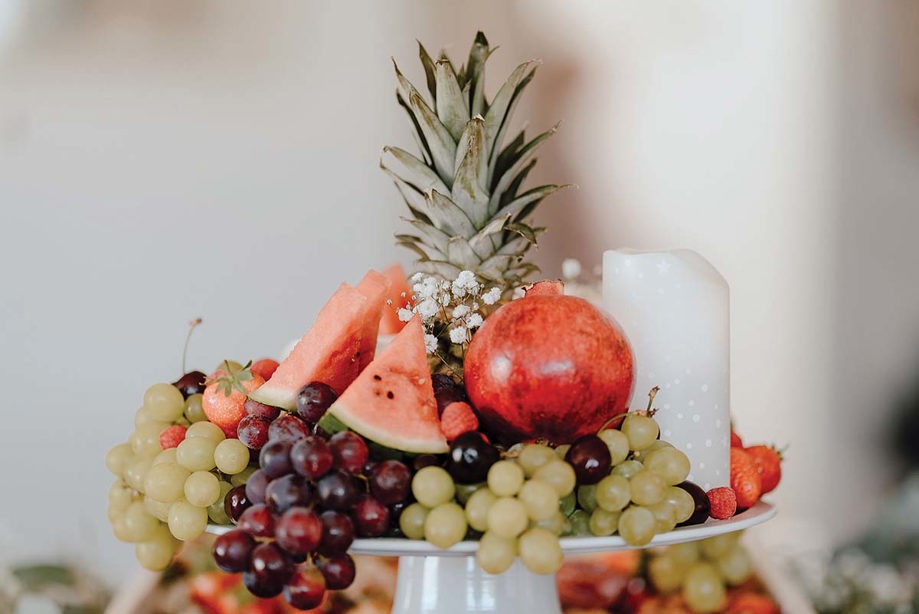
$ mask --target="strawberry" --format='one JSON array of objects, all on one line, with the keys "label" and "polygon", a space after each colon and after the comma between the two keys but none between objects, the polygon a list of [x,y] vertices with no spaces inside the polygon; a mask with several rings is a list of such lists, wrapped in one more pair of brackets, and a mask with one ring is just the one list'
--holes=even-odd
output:
[{"label": "strawberry", "polygon": [[469,404],[461,401],[455,401],[446,406],[441,417],[441,428],[447,440],[451,441],[463,433],[476,430],[479,426],[479,422],[474,412]]},{"label": "strawberry", "polygon": [[186,431],[186,427],[179,425],[172,425],[163,430],[160,435],[160,445],[163,450],[175,448],[185,439]]},{"label": "strawberry", "polygon": [[756,445],[744,449],[753,459],[761,478],[763,494],[773,491],[779,483],[782,477],[781,464],[783,459],[780,453],[774,447],[763,445]]},{"label": "strawberry", "polygon": [[735,514],[737,507],[737,500],[734,491],[728,487],[720,487],[711,489],[706,493],[710,504],[710,511],[709,513],[712,518],[724,520],[730,518]]},{"label": "strawberry", "polygon": [[262,377],[265,381],[269,380],[279,365],[278,362],[270,358],[263,358],[253,363],[250,368],[253,374]]},{"label": "strawberry", "polygon": [[780,610],[776,603],[768,596],[750,592],[741,592],[731,598],[728,607],[725,611],[726,614],[780,614]]},{"label": "strawberry", "polygon": [[739,435],[731,428],[730,437],[730,446],[733,447],[744,448],[743,442]]},{"label": "strawberry", "polygon": [[730,484],[736,496],[738,508],[745,509],[750,507],[758,501],[762,493],[762,480],[752,456],[741,448],[730,448]]},{"label": "strawberry", "polygon": [[247,365],[239,370],[234,370],[231,365],[225,362],[225,371],[221,369],[216,372],[217,377],[208,380],[202,401],[202,408],[209,421],[220,427],[224,432],[227,438],[236,438],[238,424],[246,414],[244,406],[248,393],[262,385],[265,381],[262,377],[251,372],[251,365]]}]

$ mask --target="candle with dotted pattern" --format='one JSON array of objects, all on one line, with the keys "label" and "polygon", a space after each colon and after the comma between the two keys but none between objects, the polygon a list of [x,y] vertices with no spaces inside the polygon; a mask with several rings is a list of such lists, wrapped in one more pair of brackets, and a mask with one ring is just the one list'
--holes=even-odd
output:
[{"label": "candle with dotted pattern", "polygon": [[631,344],[635,362],[635,383],[630,408],[644,408],[647,402],[647,393],[654,386],[661,387],[654,404],[659,410],[655,418],[661,428],[661,437],[686,453],[691,462],[690,480],[705,489],[729,485],[730,433],[730,311],[728,283],[708,261],[694,251],[639,252],[632,250],[611,250],[603,254],[603,300],[605,308],[623,327]]}]

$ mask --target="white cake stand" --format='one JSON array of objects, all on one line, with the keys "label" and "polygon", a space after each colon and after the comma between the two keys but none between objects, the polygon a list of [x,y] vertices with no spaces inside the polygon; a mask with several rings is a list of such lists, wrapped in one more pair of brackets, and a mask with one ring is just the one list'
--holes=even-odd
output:
[{"label": "white cake stand", "polygon": [[[424,541],[397,538],[356,539],[350,550],[352,554],[399,557],[398,578],[392,612],[398,614],[457,614],[495,612],[506,614],[562,614],[554,575],[540,576],[528,571],[518,559],[508,571],[499,575],[488,574],[479,568],[474,557],[478,543],[474,541],[464,541],[444,551]],[[673,531],[655,536],[645,548],[695,541],[752,527],[773,518],[777,513],[773,506],[762,501],[741,514],[724,521],[711,520],[700,525],[679,528]],[[566,555],[619,551],[633,549],[620,536],[605,537],[567,537],[559,540]],[[233,527],[209,526],[209,532],[221,534]]]}]

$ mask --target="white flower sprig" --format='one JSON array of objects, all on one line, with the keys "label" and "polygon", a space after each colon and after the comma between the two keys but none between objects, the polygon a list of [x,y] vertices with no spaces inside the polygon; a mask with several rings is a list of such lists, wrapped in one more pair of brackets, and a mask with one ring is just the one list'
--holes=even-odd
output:
[{"label": "white flower sprig", "polygon": [[408,322],[415,314],[420,316],[426,332],[425,341],[428,353],[433,355],[438,350],[438,338],[445,337],[453,344],[460,345],[470,342],[473,331],[483,324],[484,317],[480,310],[482,305],[491,306],[501,300],[501,290],[497,286],[487,290],[471,271],[462,271],[455,280],[445,280],[439,277],[416,272],[411,278],[412,286],[412,308],[405,307],[398,309],[398,316],[401,321]]}]

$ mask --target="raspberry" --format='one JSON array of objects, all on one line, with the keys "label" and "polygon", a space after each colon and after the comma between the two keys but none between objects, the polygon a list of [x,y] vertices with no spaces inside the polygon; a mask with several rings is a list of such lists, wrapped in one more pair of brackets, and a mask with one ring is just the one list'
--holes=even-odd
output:
[{"label": "raspberry", "polygon": [[479,426],[479,422],[470,405],[461,401],[455,401],[446,406],[441,417],[441,428],[448,441],[451,441],[463,433],[476,430]]},{"label": "raspberry", "polygon": [[160,445],[163,450],[177,447],[185,438],[186,432],[186,427],[179,425],[172,425],[161,432],[160,437]]},{"label": "raspberry", "polygon": [[728,487],[720,487],[711,489],[707,493],[710,505],[710,510],[709,514],[713,518],[722,520],[730,518],[735,514],[737,507],[737,500],[734,491]]}]

